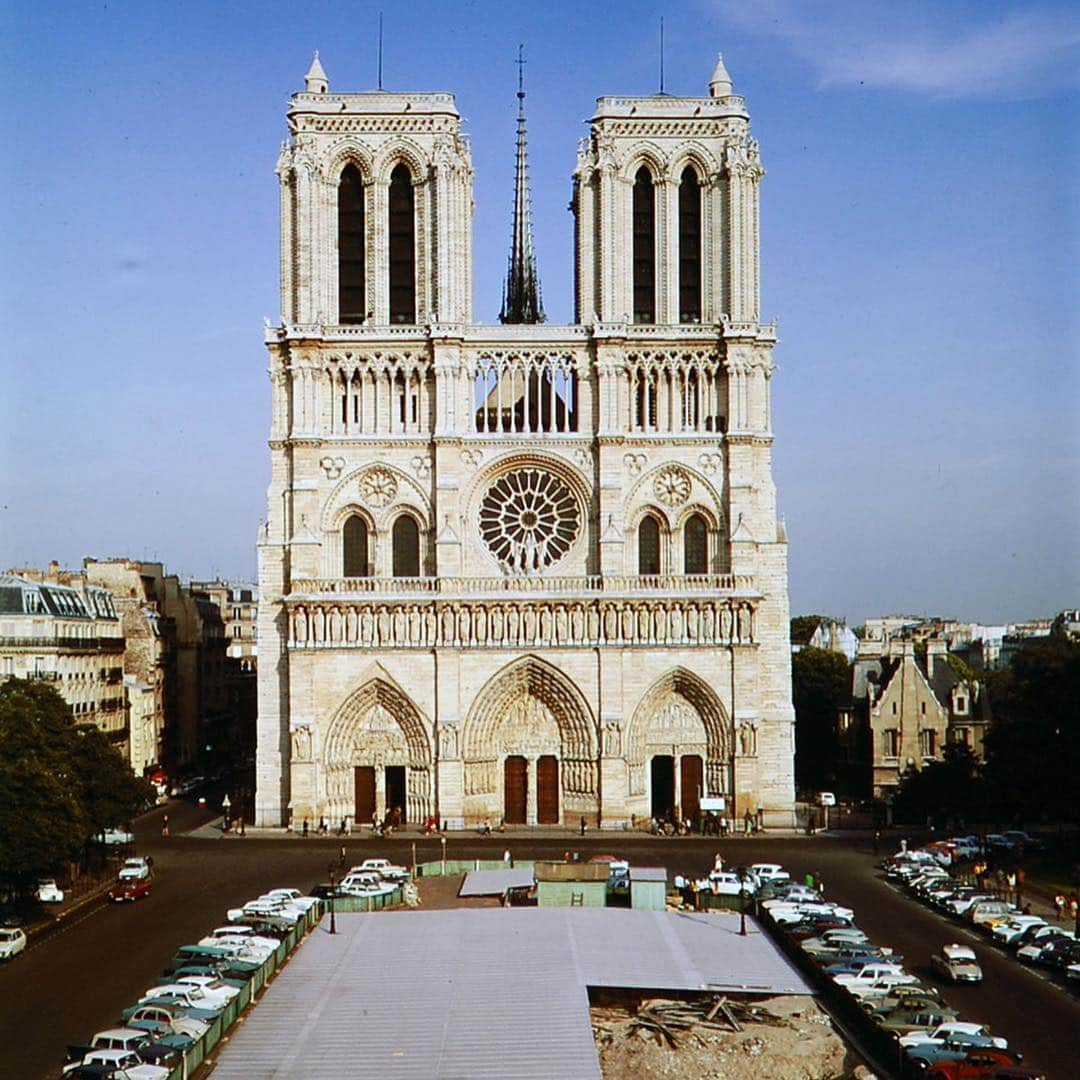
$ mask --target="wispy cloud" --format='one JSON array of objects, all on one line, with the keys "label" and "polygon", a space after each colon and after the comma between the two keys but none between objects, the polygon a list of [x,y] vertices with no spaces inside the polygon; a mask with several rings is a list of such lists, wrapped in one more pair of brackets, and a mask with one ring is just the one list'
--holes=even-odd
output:
[{"label": "wispy cloud", "polygon": [[819,86],[857,86],[899,90],[950,98],[999,97],[1039,97],[1077,86],[1080,69],[1080,14],[1075,7],[1059,8],[1028,4],[993,18],[986,14],[988,5],[944,5],[933,3],[892,6],[854,2],[813,6],[788,0],[761,0],[752,6],[733,0],[719,0],[723,16],[740,30],[779,38],[815,72]]}]

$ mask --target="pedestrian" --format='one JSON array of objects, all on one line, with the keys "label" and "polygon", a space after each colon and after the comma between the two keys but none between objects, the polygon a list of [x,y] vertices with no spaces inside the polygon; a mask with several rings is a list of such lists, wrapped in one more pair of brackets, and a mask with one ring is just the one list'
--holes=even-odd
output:
[{"label": "pedestrian", "polygon": [[1022,907],[1022,896],[1025,878],[1025,872],[1021,866],[1018,866],[1016,872],[1016,898],[1015,903],[1017,907]]},{"label": "pedestrian", "polygon": [[341,867],[344,867],[346,862],[346,847],[343,845],[341,845],[340,850],[340,857],[339,861]]},{"label": "pedestrian", "polygon": [[345,835],[346,829],[346,818],[342,817],[339,829],[339,836]]},{"label": "pedestrian", "polygon": [[351,816],[347,816],[345,819],[345,833],[347,837],[351,836],[352,820]]},{"label": "pedestrian", "polygon": [[583,814],[580,819],[580,835],[583,836],[585,835],[587,826],[586,819]]},{"label": "pedestrian", "polygon": [[328,825],[324,816],[320,818],[319,831],[320,835],[326,835],[328,831]]},{"label": "pedestrian", "polygon": [[875,829],[873,835],[873,852],[875,855],[879,855],[880,841],[881,834],[879,829]]},{"label": "pedestrian", "polygon": [[237,819],[239,827],[239,835],[242,837],[246,836],[245,823],[244,815],[240,814]]},{"label": "pedestrian", "polygon": [[1059,893],[1054,898],[1054,903],[1056,918],[1058,922],[1062,921],[1064,915],[1066,904],[1066,899],[1064,895]]},{"label": "pedestrian", "polygon": [[729,820],[726,815],[720,818],[720,834],[721,838],[726,838],[729,830]]},{"label": "pedestrian", "polygon": [[745,835],[750,836],[753,831],[754,820],[753,815],[748,807],[745,813],[744,818]]},{"label": "pedestrian", "polygon": [[809,889],[813,889],[815,882],[814,874],[811,872],[806,872],[804,879],[804,884]]},{"label": "pedestrian", "polygon": [[309,821],[307,817],[305,817],[302,824],[302,834],[305,839],[309,836]]},{"label": "pedestrian", "polygon": [[169,826],[169,819],[168,814],[163,814],[161,832],[162,837],[169,837],[170,833]]},{"label": "pedestrian", "polygon": [[721,853],[717,852],[714,857],[714,870],[718,872],[723,870],[723,863],[724,861]]},{"label": "pedestrian", "polygon": [[1069,914],[1072,921],[1075,922],[1077,918],[1078,910],[1080,910],[1080,901],[1079,901],[1076,893],[1075,892],[1070,895],[1069,902]]},{"label": "pedestrian", "polygon": [[506,849],[504,852],[503,861],[506,866],[512,868],[513,865],[511,853],[509,849]]},{"label": "pedestrian", "polygon": [[820,871],[816,871],[814,875],[816,885],[816,889],[821,896],[824,896],[825,888]]}]

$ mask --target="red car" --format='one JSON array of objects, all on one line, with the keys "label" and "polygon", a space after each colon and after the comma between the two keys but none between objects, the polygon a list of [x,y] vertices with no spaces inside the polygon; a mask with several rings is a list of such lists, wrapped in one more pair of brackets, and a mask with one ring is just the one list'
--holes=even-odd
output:
[{"label": "red car", "polygon": [[152,878],[142,879],[122,879],[117,881],[109,892],[110,899],[116,902],[133,901],[151,894]]},{"label": "red car", "polygon": [[1020,1056],[1004,1049],[988,1048],[979,1048],[971,1051],[963,1060],[936,1061],[926,1074],[927,1080],[984,1080],[993,1076],[1001,1069],[1019,1065]]}]

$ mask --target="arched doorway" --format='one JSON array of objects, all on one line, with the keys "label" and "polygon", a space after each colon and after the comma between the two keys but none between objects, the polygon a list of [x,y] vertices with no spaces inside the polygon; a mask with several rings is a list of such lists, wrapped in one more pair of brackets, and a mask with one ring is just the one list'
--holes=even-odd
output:
[{"label": "arched doorway", "polygon": [[389,816],[403,823],[423,821],[434,809],[431,786],[431,751],[425,723],[414,703],[395,684],[377,677],[350,696],[332,722],[327,737],[319,794],[318,817],[326,817],[331,826],[348,817],[359,823],[369,823]]},{"label": "arched doorway", "polygon": [[489,681],[477,698],[464,725],[464,815],[467,822],[476,823],[502,818],[508,824],[556,824],[584,817],[595,822],[598,811],[597,751],[591,714],[580,692],[560,671],[536,657],[527,657],[510,665]]},{"label": "arched doorway", "polygon": [[671,820],[675,812],[675,776],[674,759],[672,755],[657,754],[650,758],[650,803],[651,817],[659,821]]}]

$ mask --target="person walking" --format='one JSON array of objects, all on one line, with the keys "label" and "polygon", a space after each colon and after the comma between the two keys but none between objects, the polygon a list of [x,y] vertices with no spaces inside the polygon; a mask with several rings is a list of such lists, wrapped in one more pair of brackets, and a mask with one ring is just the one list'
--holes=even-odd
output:
[{"label": "person walking", "polygon": [[1056,921],[1061,922],[1064,916],[1066,905],[1066,897],[1060,893],[1054,896],[1054,902]]},{"label": "person walking", "polygon": [[170,837],[169,819],[168,814],[163,814],[161,832],[162,837]]},{"label": "person walking", "polygon": [[583,814],[580,819],[580,835],[583,836],[585,835],[587,826],[586,819]]},{"label": "person walking", "polygon": [[307,817],[305,817],[302,824],[302,834],[303,838],[307,838],[309,834],[309,821]]}]

